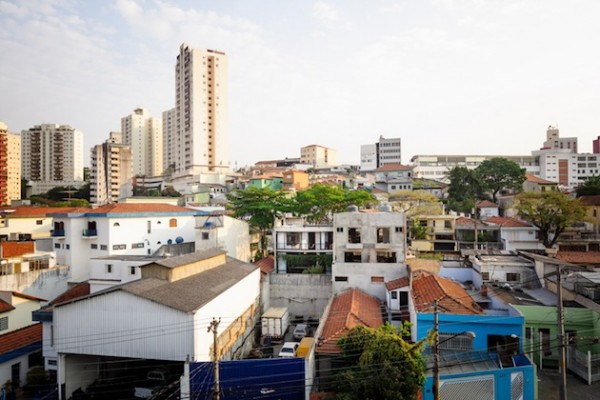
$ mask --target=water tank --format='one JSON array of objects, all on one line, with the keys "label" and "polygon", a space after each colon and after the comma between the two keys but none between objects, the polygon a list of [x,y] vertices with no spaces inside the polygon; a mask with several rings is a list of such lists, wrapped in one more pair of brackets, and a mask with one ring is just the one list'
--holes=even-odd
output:
[{"label": "water tank", "polygon": [[177,244],[180,244],[184,242],[184,239],[180,236],[178,236],[175,241],[176,241]]}]

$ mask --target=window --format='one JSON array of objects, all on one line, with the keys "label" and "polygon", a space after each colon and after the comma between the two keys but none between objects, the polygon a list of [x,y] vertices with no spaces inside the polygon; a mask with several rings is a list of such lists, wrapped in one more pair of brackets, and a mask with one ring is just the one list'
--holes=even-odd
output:
[{"label": "window", "polygon": [[113,250],[125,250],[126,248],[126,244],[115,244],[117,245],[113,245]]},{"label": "window", "polygon": [[397,252],[377,252],[377,262],[380,263],[395,263],[397,262],[396,253]]},{"label": "window", "polygon": [[348,235],[348,243],[361,243],[361,235],[360,228],[349,228]]},{"label": "window", "polygon": [[130,266],[130,273],[131,275],[135,275],[136,271],[135,272],[136,267],[134,266]]},{"label": "window", "polygon": [[541,339],[542,345],[542,349],[544,353],[545,356],[551,355],[552,353],[550,335],[550,330],[546,328],[542,328],[544,329],[539,329],[539,334]]},{"label": "window", "polygon": [[151,221],[148,220],[147,223],[147,233],[151,233]]},{"label": "window", "polygon": [[49,359],[48,360],[48,366],[56,366],[57,364],[57,360]]},{"label": "window", "polygon": [[339,233],[343,232],[344,228],[343,230],[343,227],[338,227],[337,230],[337,232],[341,232]]},{"label": "window", "polygon": [[60,249],[60,247],[61,247],[59,243],[55,243],[54,246],[55,249]]},{"label": "window", "polygon": [[91,244],[91,249],[97,249],[98,247],[98,245],[96,244]]},{"label": "window", "polygon": [[68,251],[70,248],[70,244],[66,244],[65,247]]},{"label": "window", "polygon": [[378,228],[377,231],[377,243],[390,243],[390,239],[389,228]]},{"label": "window", "polygon": [[525,330],[525,335],[526,339],[531,339],[532,335],[532,328],[530,327],[526,327]]},{"label": "window", "polygon": [[403,229],[402,227],[395,227],[395,232],[398,233],[402,233]]},{"label": "window", "polygon": [[519,282],[520,280],[520,273],[506,273],[506,280],[510,282]]},{"label": "window", "polygon": [[440,348],[443,349],[451,350],[472,351],[473,347],[473,339],[468,336],[463,334],[456,336],[455,337],[456,333],[441,333],[440,331],[439,336]]},{"label": "window", "polygon": [[106,272],[108,273],[112,273],[112,264],[107,264],[106,267]]},{"label": "window", "polygon": [[144,243],[142,242],[140,243],[132,243],[131,248],[133,249],[140,248],[144,248]]},{"label": "window", "polygon": [[8,317],[4,317],[0,318],[0,331],[7,330],[8,330]]},{"label": "window", "polygon": [[489,274],[489,272],[483,272],[481,273],[482,275],[482,279],[488,281],[490,279]]},{"label": "window", "polygon": [[202,237],[201,235],[202,240],[208,240],[209,238],[209,233],[207,232],[202,232]]},{"label": "window", "polygon": [[336,276],[335,279],[336,282],[346,282],[348,281],[348,277],[346,276]]},{"label": "window", "polygon": [[344,255],[344,262],[355,263],[361,263],[362,261],[361,252],[345,252]]},{"label": "window", "polygon": [[113,224],[113,227],[119,227],[120,225],[120,223],[116,222]]},{"label": "window", "polygon": [[107,245],[100,245],[100,250],[106,250],[108,249]]},{"label": "window", "polygon": [[398,292],[396,291],[392,291],[391,294],[391,299],[394,300],[398,298]]},{"label": "window", "polygon": [[43,224],[43,220],[36,220],[36,225],[42,225]]},{"label": "window", "polygon": [[177,226],[177,219],[173,218],[169,220],[169,227],[172,228],[176,228]]},{"label": "window", "polygon": [[371,278],[371,282],[374,283],[384,283],[384,277],[382,276],[372,276]]},{"label": "window", "polygon": [[287,233],[286,236],[286,244],[289,246],[295,246],[299,244],[300,240],[300,233]]}]

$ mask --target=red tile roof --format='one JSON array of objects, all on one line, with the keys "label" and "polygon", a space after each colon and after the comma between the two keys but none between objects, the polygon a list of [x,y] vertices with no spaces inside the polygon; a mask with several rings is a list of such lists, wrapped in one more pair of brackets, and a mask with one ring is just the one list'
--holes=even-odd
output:
[{"label": "red tile roof", "polygon": [[50,305],[55,305],[63,303],[71,300],[77,298],[90,294],[90,284],[87,282],[82,282],[70,288],[66,291],[61,294],[50,302]]},{"label": "red tile roof", "polygon": [[105,213],[109,214],[128,213],[157,212],[169,213],[170,212],[189,212],[193,210],[183,207],[166,204],[140,203],[116,203],[114,204],[108,204],[94,209],[88,208],[86,212],[91,213]]},{"label": "red tile roof", "polygon": [[409,286],[409,281],[408,277],[403,277],[385,283],[387,291],[388,290],[393,290],[404,287]]},{"label": "red tile roof", "polygon": [[0,292],[6,293],[10,293],[12,296],[19,297],[25,299],[33,300],[38,301],[46,301],[46,300],[32,295],[20,292],[14,291],[8,291],[0,290]]},{"label": "red tile roof", "polygon": [[556,256],[556,258],[562,261],[574,264],[593,265],[600,264],[600,252],[577,252],[559,251]]},{"label": "red tile roof", "polygon": [[596,205],[600,205],[600,195],[587,195],[579,197],[579,201],[580,201],[582,205],[587,206]]},{"label": "red tile roof", "polygon": [[10,218],[28,218],[45,217],[49,214],[56,213],[68,213],[73,211],[78,208],[66,207],[48,207],[26,206],[18,206],[16,207],[5,207],[0,210],[0,213],[6,214]]},{"label": "red tile roof", "polygon": [[317,346],[317,353],[339,354],[341,350],[337,344],[338,340],[346,335],[351,328],[358,326],[366,326],[372,328],[377,328],[383,324],[383,320],[381,316],[380,301],[376,298],[358,289],[349,289],[335,296],[332,302],[322,333],[323,341]]},{"label": "red tile roof", "polygon": [[386,164],[376,169],[375,171],[400,171],[411,170],[415,167],[413,166],[409,166],[396,163],[391,163],[393,164]]},{"label": "red tile roof", "polygon": [[499,225],[503,227],[510,227],[508,228],[517,227],[523,227],[532,228],[532,225],[524,221],[513,218],[505,217],[491,217],[486,219],[486,222],[490,222]]},{"label": "red tile roof", "polygon": [[37,323],[5,334],[0,336],[0,354],[5,354],[11,351],[19,349],[35,343],[42,341],[42,323]]},{"label": "red tile roof", "polygon": [[483,314],[483,312],[461,285],[453,281],[448,280],[437,275],[433,275],[422,271],[413,274],[412,293],[414,305],[417,311],[422,313],[433,312],[434,301],[438,299],[439,311],[443,313],[460,314]]},{"label": "red tile roof", "polygon": [[491,201],[487,200],[482,200],[476,204],[476,208],[499,208],[499,206]]},{"label": "red tile roof", "polygon": [[275,264],[275,260],[273,255],[269,255],[269,256],[255,262],[254,264],[260,268],[261,272],[261,274],[266,275],[273,271],[274,269]]},{"label": "red tile roof", "polygon": [[541,178],[532,174],[526,174],[526,181],[533,183],[541,184],[554,185],[558,185],[556,184],[558,183],[547,180]]},{"label": "red tile roof", "polygon": [[8,303],[0,299],[0,313],[2,313],[10,311],[15,309],[16,308],[9,303]]}]

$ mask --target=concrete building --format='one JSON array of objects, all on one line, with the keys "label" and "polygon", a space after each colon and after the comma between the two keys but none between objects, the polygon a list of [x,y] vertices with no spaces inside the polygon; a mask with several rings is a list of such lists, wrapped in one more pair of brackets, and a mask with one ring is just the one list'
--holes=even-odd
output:
[{"label": "concrete building", "polygon": [[334,214],[334,261],[332,267],[333,292],[338,293],[350,287],[358,288],[383,301],[386,297],[386,290],[385,283],[407,275],[406,258],[406,237],[405,218],[404,214],[385,211],[375,212],[364,212],[352,211]]},{"label": "concrete building", "polygon": [[387,193],[391,193],[403,190],[412,190],[413,186],[412,182],[413,178],[413,167],[399,164],[387,164],[380,167],[375,170],[375,188],[383,191]]},{"label": "concrete building", "polygon": [[103,204],[116,202],[118,199],[128,197],[132,195],[132,186],[130,180],[133,174],[132,163],[132,155],[130,146],[122,143],[122,134],[119,132],[111,132],[108,140],[102,144],[94,146],[91,151],[90,199],[93,204]]},{"label": "concrete building", "polygon": [[20,135],[9,133],[7,125],[0,121],[0,205],[5,205],[10,204],[12,200],[17,200],[21,198],[21,139]]},{"label": "concrete building", "polygon": [[360,167],[361,171],[369,171],[374,170],[387,164],[401,164],[401,138],[394,138],[386,139],[382,136],[380,136],[379,140],[376,144],[361,145],[361,163]]},{"label": "concrete building", "polygon": [[598,136],[597,139],[593,140],[593,153],[595,154],[599,154],[600,152],[600,136]]},{"label": "concrete building", "polygon": [[176,172],[196,174],[203,173],[226,173],[228,169],[228,59],[224,52],[194,48],[184,42],[180,47],[176,65],[176,105],[175,109],[176,119],[176,133],[169,143],[171,154],[166,161],[166,165],[173,165]]},{"label": "concrete building", "polygon": [[315,144],[301,147],[301,163],[310,165],[314,168],[323,168],[337,165],[337,152],[333,149],[318,145]]},{"label": "concrete building", "polygon": [[22,177],[30,181],[32,188],[32,194],[43,193],[57,186],[73,186],[77,189],[83,185],[83,133],[67,125],[43,124],[21,131],[21,165]]},{"label": "concrete building", "polygon": [[177,143],[177,108],[173,108],[162,113],[163,147],[163,166],[165,174],[169,175],[176,171],[171,166],[175,162],[174,155],[176,154],[175,147]]},{"label": "concrete building", "polygon": [[142,108],[136,108],[131,115],[121,118],[122,143],[129,145],[131,150],[132,164],[133,175],[158,176],[163,174],[163,123],[160,118],[152,117],[146,109]]},{"label": "concrete building", "polygon": [[559,131],[557,127],[552,126],[548,126],[546,133],[546,140],[543,144],[542,150],[551,149],[567,149],[573,153],[577,153],[577,137],[560,138]]}]

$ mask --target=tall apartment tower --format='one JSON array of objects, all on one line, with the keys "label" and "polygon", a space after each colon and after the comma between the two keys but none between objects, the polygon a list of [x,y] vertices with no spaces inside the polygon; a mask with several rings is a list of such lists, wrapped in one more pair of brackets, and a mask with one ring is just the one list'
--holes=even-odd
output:
[{"label": "tall apartment tower", "polygon": [[91,151],[90,201],[95,204],[104,204],[116,202],[118,199],[131,196],[131,178],[133,175],[132,153],[129,145],[122,143],[122,133],[118,132],[111,132],[107,141],[101,144],[94,146]]},{"label": "tall apartment tower", "polygon": [[559,133],[559,128],[552,126],[548,126],[546,134],[546,139],[541,150],[554,149],[567,149],[571,151],[571,153],[577,153],[577,137],[560,138]]},{"label": "tall apartment tower", "polygon": [[177,58],[176,69],[176,136],[172,144],[173,153],[170,164],[174,164],[175,171],[196,174],[208,172],[226,173],[228,168],[228,60],[224,52],[193,48],[184,42],[180,47],[180,52]]},{"label": "tall apartment tower", "polygon": [[9,133],[7,125],[0,121],[0,205],[9,205],[11,201],[20,199],[21,195],[21,139],[20,135]]},{"label": "tall apartment tower", "polygon": [[21,132],[21,163],[22,177],[30,181],[33,188],[33,194],[43,193],[56,186],[73,186],[77,188],[83,185],[83,136],[82,132],[67,125],[47,124],[41,124]]},{"label": "tall apartment tower", "polygon": [[325,168],[337,165],[337,152],[333,149],[318,145],[313,144],[301,148],[301,163],[305,164],[309,164],[313,166],[313,168]]},{"label": "tall apartment tower", "polygon": [[163,168],[169,174],[175,172],[176,159],[175,161],[177,138],[177,127],[176,123],[177,119],[177,108],[173,108],[162,113],[163,135]]},{"label": "tall apartment tower", "polygon": [[386,139],[382,136],[380,136],[379,140],[376,144],[361,145],[361,170],[366,171],[374,170],[387,164],[401,164],[401,138],[394,138]]},{"label": "tall apartment tower", "polygon": [[151,117],[146,109],[140,108],[136,108],[131,115],[121,118],[121,129],[123,137],[123,143],[129,145],[131,149],[134,176],[161,176],[164,170],[163,165],[163,121],[159,118]]}]

